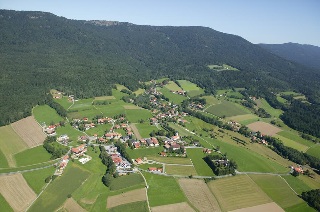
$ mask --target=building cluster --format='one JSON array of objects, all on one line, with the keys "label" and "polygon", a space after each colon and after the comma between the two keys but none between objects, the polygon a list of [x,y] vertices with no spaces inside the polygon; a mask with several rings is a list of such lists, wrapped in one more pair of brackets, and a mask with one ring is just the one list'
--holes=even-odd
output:
[{"label": "building cluster", "polygon": [[154,167],[150,167],[149,166],[148,171],[153,172],[158,172],[162,173],[163,169],[161,168]]},{"label": "building cluster", "polygon": [[60,135],[57,139],[57,141],[64,145],[67,145],[69,140],[69,138],[67,134],[63,134],[65,135]]},{"label": "building cluster", "polygon": [[89,130],[91,128],[95,128],[95,125],[92,121],[91,123],[87,117],[86,117],[82,119],[73,119],[73,126],[75,129],[79,129],[80,125],[84,125],[83,126],[85,130]]},{"label": "building cluster", "polygon": [[176,94],[185,96],[186,95],[186,91],[178,91],[170,90],[170,92]]},{"label": "building cluster", "polygon": [[115,164],[118,171],[124,171],[132,169],[132,167],[131,163],[121,156],[121,155],[117,150],[117,148],[113,145],[107,145],[103,147],[107,150],[106,151],[110,156]]},{"label": "building cluster", "polygon": [[232,122],[227,122],[227,124],[231,126],[233,129],[233,131],[237,131],[236,132],[240,130],[241,125],[237,122],[235,121],[230,121]]}]

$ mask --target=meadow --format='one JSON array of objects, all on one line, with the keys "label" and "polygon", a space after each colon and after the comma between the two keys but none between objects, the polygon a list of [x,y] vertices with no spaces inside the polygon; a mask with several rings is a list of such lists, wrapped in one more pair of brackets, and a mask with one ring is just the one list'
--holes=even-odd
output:
[{"label": "meadow", "polygon": [[306,153],[315,157],[320,158],[320,144],[316,144],[314,145],[308,149]]},{"label": "meadow", "polygon": [[162,147],[151,147],[147,148],[133,149],[126,149],[127,153],[129,154],[132,159],[136,159],[140,157],[146,157],[150,155],[158,155],[160,151],[161,152],[162,152],[164,148]]},{"label": "meadow", "polygon": [[42,105],[40,106],[36,106],[33,110],[33,114],[38,123],[43,124],[41,123],[45,123],[48,126],[52,124],[52,123],[56,124],[64,120],[61,116],[59,116],[55,110],[47,105]]},{"label": "meadow", "polygon": [[224,116],[229,117],[239,115],[247,114],[249,112],[247,112],[240,108],[235,105],[234,103],[226,101],[227,100],[221,100],[221,104],[214,105],[207,109],[206,112],[211,113],[217,116],[222,117]]},{"label": "meadow", "polygon": [[[185,123],[185,125],[188,130],[195,131],[197,130],[200,131],[205,128],[206,129],[213,129],[217,127],[213,125],[205,122],[200,119],[193,117],[189,117],[185,118],[191,123]],[[184,130],[186,134],[187,132],[188,134],[188,132]]]},{"label": "meadow", "polygon": [[80,119],[86,117],[90,120],[94,117],[98,115],[101,115],[101,111],[95,108],[95,107],[91,105],[84,108],[74,109],[75,108],[71,107],[68,113],[68,117],[70,121],[71,120],[75,118]]},{"label": "meadow", "polygon": [[191,159],[195,169],[199,176],[214,176],[214,175],[213,171],[203,159],[207,154],[203,153],[203,152],[202,148],[198,148],[196,149],[187,149],[187,154],[190,159]]},{"label": "meadow", "polygon": [[0,149],[0,168],[5,168],[9,167],[8,164],[8,163],[4,155]]},{"label": "meadow", "polygon": [[226,95],[226,96],[231,98],[231,96],[234,96],[239,98],[243,98],[243,95],[241,93],[232,91],[230,93],[229,91]]},{"label": "meadow", "polygon": [[192,165],[190,158],[178,157],[165,157],[157,155],[153,155],[148,157],[149,160],[154,160],[158,162],[169,164],[179,164],[188,165]]},{"label": "meadow", "polygon": [[123,89],[130,90],[128,88],[123,85],[117,84],[116,83],[117,90],[121,91]]},{"label": "meadow", "polygon": [[69,136],[70,140],[77,141],[79,136],[83,136],[84,134],[83,132],[79,131],[74,128],[68,123],[66,123],[64,127],[61,126],[57,128],[56,129],[57,136],[63,135],[66,134]]},{"label": "meadow", "polygon": [[146,138],[150,137],[150,133],[152,133],[154,131],[158,131],[157,127],[156,126],[144,123],[139,123],[141,124],[135,124],[135,125],[137,128],[142,138]]},{"label": "meadow", "polygon": [[97,134],[99,138],[100,137],[101,137],[112,128],[112,124],[108,124],[110,123],[106,124],[98,124],[93,128],[88,129],[90,130],[86,130],[86,133],[89,135],[94,136],[92,135]]},{"label": "meadow", "polygon": [[170,122],[169,121],[169,126],[178,132],[179,136],[191,136],[194,135],[189,132],[183,129],[182,127]]},{"label": "meadow", "polygon": [[126,110],[126,116],[129,122],[133,123],[137,123],[138,121],[142,119],[147,122],[149,121],[148,119],[152,117],[153,117],[150,111],[145,109],[129,109],[131,110]]},{"label": "meadow", "polygon": [[206,102],[207,106],[210,105],[215,104],[219,104],[220,101],[213,96],[202,96],[204,97],[200,97],[200,99],[206,99]]},{"label": "meadow", "polygon": [[240,122],[238,123],[242,122],[241,123],[245,121],[251,120],[255,120],[262,119],[257,116],[253,114],[246,114],[244,115],[239,115],[230,117],[230,120]]},{"label": "meadow", "polygon": [[120,205],[109,209],[109,212],[121,212],[125,211],[136,212],[147,212],[149,211],[148,206],[146,201],[138,201],[140,202],[136,202]]},{"label": "meadow", "polygon": [[287,102],[288,101],[280,96],[277,96],[277,100],[282,103],[283,103],[283,104]]},{"label": "meadow", "polygon": [[232,92],[232,90],[230,89],[226,89],[228,90],[216,90],[216,95],[221,95],[229,93],[227,92]]},{"label": "meadow", "polygon": [[166,174],[173,175],[184,175],[189,176],[191,175],[196,176],[198,175],[194,167],[190,166],[185,166],[169,165],[165,165],[165,170]]},{"label": "meadow", "polygon": [[180,91],[183,89],[179,87],[175,82],[171,81],[170,80],[168,85],[167,83],[164,87],[170,90],[176,91]]},{"label": "meadow", "polygon": [[191,97],[193,97],[204,93],[203,89],[200,88],[195,84],[189,81],[185,80],[177,80],[182,88],[183,88],[184,91],[187,91],[187,95]]},{"label": "meadow", "polygon": [[38,164],[31,165],[27,166],[11,168],[6,168],[0,169],[0,173],[16,172],[21,171],[33,169],[42,167],[46,166],[51,165],[57,162],[60,159],[55,159],[57,160],[53,160],[46,162]]},{"label": "meadow", "polygon": [[72,102],[67,101],[70,99],[67,97],[63,97],[59,99],[54,99],[54,101],[58,103],[66,110],[74,103]]},{"label": "meadow", "polygon": [[170,91],[168,88],[165,87],[160,90],[158,91],[161,91],[163,95],[167,98],[169,98],[169,101],[174,103],[175,104],[182,104],[180,103],[188,98],[185,96],[172,93]]},{"label": "meadow", "polygon": [[284,137],[299,143],[307,146],[312,146],[314,143],[311,141],[306,140],[302,138],[296,133],[285,130],[283,131],[277,133],[277,134]]},{"label": "meadow", "polygon": [[284,178],[293,189],[296,193],[297,192],[300,196],[302,192],[308,191],[312,189],[312,188],[307,185],[304,181],[297,177],[295,177],[291,175],[285,175],[287,176],[282,176],[282,178]]},{"label": "meadow", "polygon": [[125,109],[124,108],[120,103],[111,103],[113,104],[103,105],[97,105],[95,106],[98,110],[102,112],[105,117],[115,117],[113,116],[125,113]]},{"label": "meadow", "polygon": [[137,96],[144,93],[145,91],[145,89],[140,88],[136,91],[132,93],[135,93],[136,95]]},{"label": "meadow", "polygon": [[121,176],[111,181],[110,190],[113,191],[124,189],[132,186],[139,185],[144,185],[144,180],[140,174],[131,174],[129,175]]},{"label": "meadow", "polygon": [[0,192],[0,211],[11,212],[13,212],[13,210],[6,200],[5,199],[1,194]]},{"label": "meadow", "polygon": [[295,149],[299,151],[305,151],[308,147],[292,140],[285,137],[281,136],[278,134],[273,137],[275,137],[281,140],[285,146],[287,146]]},{"label": "meadow", "polygon": [[14,157],[16,161],[17,166],[25,166],[40,163],[45,162],[50,160],[51,156],[51,154],[47,152],[45,148],[41,145],[30,149],[28,149],[22,152],[15,154]]},{"label": "meadow", "polygon": [[279,117],[283,112],[282,110],[273,108],[265,99],[261,99],[263,100],[260,100],[263,106],[263,107],[268,113],[277,118],[279,118]]}]

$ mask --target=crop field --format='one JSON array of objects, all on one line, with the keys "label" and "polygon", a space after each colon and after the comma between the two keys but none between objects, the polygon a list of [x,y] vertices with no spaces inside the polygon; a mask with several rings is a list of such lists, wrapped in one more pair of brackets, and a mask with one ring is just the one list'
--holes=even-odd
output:
[{"label": "crop field", "polygon": [[192,165],[190,158],[176,157],[165,157],[157,155],[158,156],[149,156],[148,159],[150,160],[154,160],[162,163],[171,164],[177,164],[188,165]]},{"label": "crop field", "polygon": [[265,135],[274,136],[279,132],[282,131],[281,129],[274,126],[268,123],[263,122],[259,121],[251,124],[247,125],[248,128],[256,132],[259,131],[263,134]]},{"label": "crop field", "polygon": [[315,144],[311,141],[306,140],[302,138],[296,133],[284,130],[285,131],[278,132],[277,134],[284,137],[294,141],[302,144],[307,146],[311,146]]},{"label": "crop field", "polygon": [[[16,165],[13,155],[24,150],[28,148],[27,144],[25,143],[13,129],[10,124],[6,126],[0,127],[0,147],[1,151],[0,155],[2,155],[6,158],[4,160],[0,162],[1,168],[7,168],[8,166],[13,167]],[[2,156],[1,159],[3,158]]]},{"label": "crop field", "polygon": [[[303,181],[306,185],[312,189],[320,189],[320,182],[315,179],[313,179],[308,176],[304,175],[300,175],[298,178],[302,180],[303,180]],[[319,175],[314,175],[317,176]]]},{"label": "crop field", "polygon": [[[157,127],[156,126],[144,123],[139,123],[141,124],[135,124],[136,128],[138,129],[139,133],[140,134],[142,138],[146,138],[150,137],[150,133],[152,133],[154,131],[158,131]],[[134,132],[136,136],[138,135]]]},{"label": "crop field", "polygon": [[148,120],[148,119],[152,117],[152,116],[151,112],[145,109],[133,109],[129,110],[126,110],[126,115],[128,119],[128,121],[129,121],[133,123],[137,123],[139,119],[140,120],[142,119],[146,121]]},{"label": "crop field", "polygon": [[250,119],[242,121],[239,121],[240,124],[244,125],[248,125],[256,122],[261,120],[261,119],[259,116],[258,118]]},{"label": "crop field", "polygon": [[301,195],[302,192],[308,191],[312,189],[312,188],[307,185],[304,181],[297,177],[295,177],[291,175],[285,175],[287,176],[282,176],[282,178],[284,178],[288,183],[297,193]]},{"label": "crop field", "polygon": [[55,110],[56,109],[54,109],[47,105],[40,105],[42,106],[37,106],[33,109],[33,113],[34,117],[37,121],[40,124],[44,123],[48,126],[51,125],[52,122],[56,124],[57,123],[64,120],[61,116],[59,116]]},{"label": "crop field", "polygon": [[71,162],[69,162],[67,167],[64,172],[62,176],[54,180],[47,188],[33,205],[30,209],[30,211],[54,211],[60,207],[67,198],[68,194],[72,194],[83,182],[89,175],[89,172],[85,171],[80,167],[76,165]]},{"label": "crop field", "polygon": [[207,109],[206,112],[213,114],[217,116],[221,117],[225,116],[228,117],[239,115],[243,115],[248,113],[247,112],[238,107],[233,103],[223,100],[221,100],[221,104],[214,105]]},{"label": "crop field", "polygon": [[171,175],[184,175],[188,176],[193,175],[191,176],[196,176],[198,175],[194,167],[190,166],[186,166],[172,165],[165,165],[165,173]]},{"label": "crop field", "polygon": [[275,117],[279,118],[279,117],[283,112],[283,111],[279,109],[275,109],[271,106],[269,104],[265,99],[261,99],[263,100],[260,100],[263,105],[263,108],[270,114]]},{"label": "crop field", "polygon": [[162,92],[165,97],[169,98],[169,101],[174,103],[175,104],[182,104],[180,103],[188,98],[185,96],[172,93],[170,91],[168,88],[165,87],[160,90]]},{"label": "crop field", "polygon": [[180,91],[183,89],[179,87],[175,82],[171,81],[169,81],[169,84],[166,84],[165,87],[170,90],[176,91]]},{"label": "crop field", "polygon": [[183,192],[180,188],[180,187],[176,179],[172,177],[168,177],[149,173],[143,172],[143,174],[145,177],[149,186],[148,191],[148,195],[150,207],[154,207],[157,206],[183,202],[187,201]]},{"label": "crop field", "polygon": [[140,157],[146,157],[150,155],[158,155],[160,151],[161,152],[162,152],[164,148],[162,147],[151,147],[147,148],[133,149],[127,149],[128,154],[129,154],[132,159],[136,159]]},{"label": "crop field", "polygon": [[102,96],[98,97],[96,97],[95,96],[94,101],[101,101],[108,100],[117,99],[113,96]]},{"label": "crop field", "polygon": [[11,212],[13,212],[13,209],[11,207],[4,198],[1,194],[0,192],[0,211]]},{"label": "crop field", "polygon": [[110,212],[123,212],[127,211],[134,212],[147,212],[149,211],[148,206],[146,201],[138,201],[140,202],[135,202],[122,205],[117,206],[109,209]]},{"label": "crop field", "polygon": [[272,202],[272,201],[247,175],[238,175],[233,177],[223,178],[216,180],[212,181],[208,184],[221,206],[224,211],[228,211],[243,208],[259,205]]},{"label": "crop field", "polygon": [[140,174],[131,174],[129,175],[121,176],[117,178],[112,180],[110,187],[110,190],[113,191],[119,190],[133,186],[137,185],[144,184],[144,180]]},{"label": "crop field", "polygon": [[286,211],[291,212],[301,212],[299,211],[308,212],[316,212],[316,210],[309,206],[306,202],[302,202],[302,203],[297,204],[290,207],[285,208]]},{"label": "crop field", "polygon": [[123,106],[126,110],[135,109],[144,109],[140,107],[135,105],[123,105]]},{"label": "crop field", "polygon": [[214,174],[212,170],[202,158],[206,156],[205,152],[204,154],[202,148],[198,148],[196,149],[187,149],[187,154],[189,158],[191,158],[193,164],[198,174],[198,175],[203,176],[214,176]]},{"label": "crop field", "polygon": [[108,198],[107,203],[107,207],[108,209],[119,205],[135,202],[143,201],[147,200],[146,193],[146,188],[141,188],[143,189],[139,189],[131,191],[117,195],[109,197]]},{"label": "crop field", "polygon": [[206,99],[206,104],[209,105],[215,104],[219,104],[220,101],[218,100],[213,96],[202,96],[204,97],[200,97],[200,99]]},{"label": "crop field", "polygon": [[25,166],[40,163],[45,162],[50,160],[51,156],[51,154],[47,152],[45,148],[41,145],[30,149],[28,149],[22,152],[18,153],[14,155],[14,158],[16,162],[17,166]]},{"label": "crop field", "polygon": [[52,176],[54,174],[55,170],[54,166],[34,171],[32,171],[26,172],[22,174],[24,178],[28,184],[33,190],[37,195],[41,192],[44,186],[46,185],[45,180],[48,176]]},{"label": "crop field", "polygon": [[85,210],[72,198],[68,198],[66,202],[64,203],[63,208],[67,210],[67,211],[76,212],[86,212],[86,210]]},{"label": "crop field", "polygon": [[180,202],[182,203],[178,203],[172,204],[159,206],[153,207],[151,209],[152,212],[174,212],[178,211],[189,212],[194,212],[196,211],[192,208],[190,206],[187,202]]},{"label": "crop field", "polygon": [[34,192],[28,185],[21,174],[20,173],[18,174],[6,175],[0,176],[0,192],[1,194],[9,204],[15,212],[16,211],[24,211],[32,201],[36,198],[36,194]]},{"label": "crop field", "polygon": [[315,145],[309,148],[306,153],[315,157],[320,158],[320,144],[315,144]]},{"label": "crop field", "polygon": [[253,212],[262,211],[266,212],[270,211],[275,212],[284,212],[284,210],[274,202],[270,202],[272,203],[268,203],[260,205],[250,207],[246,208],[244,208],[231,211],[233,212]]},{"label": "crop field", "polygon": [[11,125],[14,130],[23,140],[27,145],[31,148],[41,145],[42,145],[46,137],[46,135],[42,132],[42,128],[40,127],[32,115],[28,117],[20,120],[16,122]]},{"label": "crop field", "polygon": [[259,117],[253,114],[245,114],[243,115],[239,115],[230,117],[229,119],[233,121],[241,122],[243,121],[255,119],[259,119]]},{"label": "crop field", "polygon": [[281,140],[285,146],[291,147],[299,151],[305,151],[308,147],[304,145],[299,143],[287,138],[276,134],[277,135],[273,136]]},{"label": "crop field", "polygon": [[216,199],[211,192],[206,183],[202,180],[192,179],[182,178],[178,180],[180,186],[188,199],[192,204],[195,207],[200,211],[210,211],[219,212],[221,211],[218,203]]},{"label": "crop field", "polygon": [[249,175],[260,188],[275,202],[283,208],[285,209],[286,208],[303,202],[303,200],[298,197],[289,187],[285,182],[285,181],[278,176],[266,175]]}]

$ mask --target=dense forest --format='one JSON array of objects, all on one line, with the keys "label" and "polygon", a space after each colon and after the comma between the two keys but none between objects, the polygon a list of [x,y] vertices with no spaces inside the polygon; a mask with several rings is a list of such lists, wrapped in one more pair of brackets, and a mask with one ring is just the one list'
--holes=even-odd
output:
[{"label": "dense forest", "polygon": [[303,199],[307,202],[314,208],[318,211],[320,211],[320,189],[315,189],[310,191],[304,192],[302,192],[302,195],[301,195]]},{"label": "dense forest", "polygon": [[[123,84],[133,91],[139,88],[139,82],[162,77],[168,77],[173,80],[178,79],[187,79],[205,89],[206,93],[214,93],[218,89],[241,87],[257,91],[273,91],[296,90],[307,95],[308,101],[318,105],[320,101],[320,72],[315,69],[286,60],[238,36],[222,33],[206,27],[175,27],[141,26],[128,23],[71,20],[48,13],[42,12],[24,12],[0,10],[0,72],[0,125],[5,125],[30,115],[33,106],[44,103],[46,94],[52,88],[74,95],[78,98],[85,98],[104,95],[110,95],[115,83]],[[225,71],[219,72],[209,69],[206,65],[223,63],[233,66],[241,71]]]}]

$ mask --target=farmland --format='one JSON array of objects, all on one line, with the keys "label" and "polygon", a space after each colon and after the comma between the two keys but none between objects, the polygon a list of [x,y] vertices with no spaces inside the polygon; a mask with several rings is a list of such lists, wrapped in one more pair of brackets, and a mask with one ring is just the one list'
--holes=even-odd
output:
[{"label": "farmland", "polygon": [[212,181],[208,184],[221,206],[224,211],[228,211],[243,208],[249,207],[262,204],[268,203],[273,201],[272,200],[246,175],[239,175],[232,177],[219,179],[219,180]]},{"label": "farmland", "polygon": [[197,172],[200,176],[214,176],[214,174],[212,170],[202,158],[206,156],[206,154],[204,154],[201,148],[197,149],[188,149],[187,152],[188,157],[191,158],[193,164]]},{"label": "farmland", "polygon": [[0,151],[0,168],[7,168],[8,167],[8,163],[7,160],[1,150]]},{"label": "farmland", "polygon": [[127,149],[128,154],[130,155],[132,159],[136,159],[140,157],[147,157],[149,155],[155,155],[160,153],[163,149],[163,147],[151,147],[149,148],[145,148],[135,149],[131,150],[133,149]]},{"label": "farmland", "polygon": [[145,201],[147,197],[146,196],[146,188],[143,188],[139,189],[131,191],[117,195],[109,197],[108,198],[107,203],[107,207],[108,209],[119,205],[130,203],[134,202]]},{"label": "farmland", "polygon": [[165,97],[170,99],[169,100],[169,101],[174,103],[175,104],[179,104],[183,101],[187,99],[187,97],[185,96],[172,93],[170,91],[168,88],[165,87],[160,90]]},{"label": "farmland", "polygon": [[136,94],[136,96],[137,96],[144,93],[145,91],[145,89],[138,88],[140,89],[136,90],[138,91],[132,92]]},{"label": "farmland", "polygon": [[189,136],[194,135],[192,134],[189,132],[188,132],[185,130],[179,125],[173,124],[174,123],[169,123],[169,126],[175,130],[178,131],[179,135],[182,136]]},{"label": "farmland", "polygon": [[94,101],[102,101],[106,100],[117,99],[113,96],[102,96],[98,97],[96,97],[95,96]]},{"label": "farmland", "polygon": [[66,202],[64,203],[63,208],[64,208],[68,211],[86,212],[86,210],[85,210],[72,198],[68,198]]},{"label": "farmland", "polygon": [[282,131],[277,133],[277,134],[284,137],[294,141],[302,144],[308,146],[312,146],[314,143],[311,141],[306,140],[302,138],[296,133],[289,131],[286,130]]},{"label": "farmland", "polygon": [[0,211],[13,212],[13,209],[11,207],[4,198],[1,194],[0,192]]},{"label": "farmland", "polygon": [[261,101],[262,104],[264,109],[270,114],[275,117],[279,118],[279,117],[283,112],[283,111],[279,109],[275,109],[271,106],[269,104],[265,99],[261,99],[263,100],[258,100],[256,101]]},{"label": "farmland", "polygon": [[179,87],[175,82],[171,81],[169,81],[169,83],[165,85],[166,88],[170,90],[176,91],[180,91],[183,89]]},{"label": "farmland", "polygon": [[253,114],[245,114],[243,115],[239,115],[230,117],[229,119],[233,121],[241,122],[243,121],[255,119],[259,119],[259,117]]},{"label": "farmland", "polygon": [[47,150],[42,146],[39,146],[32,148],[16,154],[15,153],[14,158],[16,161],[17,166],[25,166],[40,163],[45,162],[50,160],[51,156],[51,154],[47,152]]},{"label": "farmland", "polygon": [[126,188],[137,185],[141,185],[142,183],[144,186],[144,181],[141,175],[139,174],[129,174],[131,175],[122,176],[118,178],[112,180],[112,182],[110,188],[111,191],[114,191]]},{"label": "farmland", "polygon": [[295,177],[291,175],[286,175],[288,176],[282,176],[295,191],[296,191],[300,196],[302,192],[308,191],[312,189],[312,188],[309,187],[304,181],[297,177]]},{"label": "farmland", "polygon": [[61,122],[59,121],[63,121],[63,118],[57,114],[57,112],[52,108],[47,105],[42,105],[40,106],[36,106],[33,110],[33,114],[38,123],[43,124],[41,123],[45,123],[48,126],[52,124],[52,123],[55,124]]},{"label": "farmland", "polygon": [[259,121],[257,122],[252,123],[246,126],[248,127],[248,128],[256,132],[259,131],[263,134],[265,135],[274,136],[279,132],[282,131],[282,130],[268,123],[263,122]]},{"label": "farmland", "polygon": [[206,99],[206,101],[207,105],[218,104],[221,102],[213,96],[202,96],[204,97],[200,97],[200,99]]},{"label": "farmland", "polygon": [[189,212],[193,212],[196,210],[193,210],[187,202],[180,202],[182,203],[178,203],[165,205],[153,207],[151,208],[152,212],[174,212],[178,211]]},{"label": "farmland", "polygon": [[67,97],[63,97],[59,99],[54,99],[54,101],[58,103],[66,110],[74,103],[72,102],[67,101],[70,99]]},{"label": "farmland", "polygon": [[315,146],[310,147],[306,153],[315,157],[320,158],[320,145],[318,144],[313,145]]},{"label": "farmland", "polygon": [[139,123],[141,124],[135,124],[135,125],[137,128],[142,138],[146,138],[150,137],[150,133],[152,133],[154,131],[158,131],[157,127],[156,126],[144,123]]},{"label": "farmland", "polygon": [[206,112],[213,114],[217,116],[222,117],[224,116],[229,117],[238,115],[242,115],[247,114],[247,112],[236,106],[234,103],[226,101],[227,100],[221,100],[221,104],[214,105],[207,109]]},{"label": "farmland", "polygon": [[170,165],[165,165],[165,170],[166,174],[173,175],[180,175],[191,176],[196,176],[198,175],[194,167],[190,166],[186,166]]},{"label": "farmland", "polygon": [[204,93],[203,89],[202,89],[198,87],[197,86],[197,85],[189,81],[185,80],[178,80],[178,81],[180,85],[183,89],[185,91],[187,91],[187,95],[191,97],[193,97]]},{"label": "farmland", "polygon": [[152,115],[149,110],[143,109],[133,109],[129,110],[126,110],[126,115],[128,119],[128,121],[129,121],[133,123],[137,123],[140,119],[141,121],[141,119],[145,121],[152,117]]},{"label": "farmland", "polygon": [[149,156],[148,159],[157,161],[162,163],[171,164],[177,164],[190,165],[192,164],[189,158],[177,157],[166,157],[160,156],[156,155],[158,156]]},{"label": "farmland", "polygon": [[148,206],[146,201],[139,201],[137,202],[129,203],[117,206],[109,209],[110,212],[122,212],[126,211],[135,212],[147,212],[148,210]]},{"label": "farmland", "polygon": [[278,135],[273,136],[281,140],[285,146],[291,147],[298,150],[299,151],[305,151],[308,147],[292,140],[285,137]]}]

